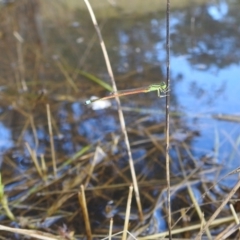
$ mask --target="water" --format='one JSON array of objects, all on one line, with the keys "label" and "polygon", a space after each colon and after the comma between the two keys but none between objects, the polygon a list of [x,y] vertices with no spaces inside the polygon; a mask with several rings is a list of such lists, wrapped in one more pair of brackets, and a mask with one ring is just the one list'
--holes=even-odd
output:
[{"label": "water", "polygon": [[[90,80],[78,74],[77,69],[86,71],[110,83],[102,53],[88,14],[85,10],[63,6],[56,3],[47,4],[43,2],[33,6],[27,4],[32,15],[28,16],[21,8],[21,3],[16,3],[13,9],[22,16],[23,29],[19,27],[19,33],[24,39],[24,44],[19,44],[12,36],[13,29],[8,25],[8,16],[18,27],[18,21],[6,6],[2,24],[3,33],[0,48],[2,53],[0,58],[1,82],[1,117],[0,121],[2,166],[3,172],[3,181],[9,194],[21,175],[33,165],[25,146],[26,141],[39,157],[44,154],[48,165],[48,174],[52,176],[50,141],[46,112],[46,103],[50,103],[53,125],[53,137],[59,165],[85,147],[92,144],[90,153],[95,152],[96,144],[103,148],[107,157],[95,166],[92,177],[89,181],[89,189],[96,187],[109,186],[111,190],[104,189],[96,193],[89,190],[88,199],[91,203],[90,211],[93,225],[99,232],[102,227],[108,229],[108,220],[103,212],[109,202],[113,203],[116,225],[120,230],[123,223],[122,214],[119,209],[124,209],[126,205],[127,187],[131,181],[131,176],[128,166],[128,161],[119,123],[115,100],[111,100],[105,105],[84,105],[85,100],[93,96],[105,96],[109,92]],[[239,94],[240,90],[239,50],[240,22],[239,16],[240,4],[235,0],[203,2],[198,3],[189,2],[181,8],[173,4],[171,12],[170,30],[171,34],[171,134],[172,180],[174,184],[182,174],[176,149],[179,148],[186,172],[189,174],[198,167],[209,170],[217,168],[221,170],[199,176],[199,180],[212,181],[238,167],[240,130],[239,122],[221,121],[213,117],[219,114],[240,116]],[[108,18],[102,18],[101,10],[95,9],[109,55],[119,90],[144,86],[159,82],[166,78],[165,27],[165,11],[156,3],[142,11],[144,3],[140,1],[134,1],[139,7],[138,13],[131,12],[131,6],[120,3],[118,8],[110,7]],[[159,184],[165,177],[164,139],[165,99],[157,97],[156,91],[151,93],[128,96],[121,98],[126,123],[141,191],[144,210],[149,210],[154,204],[158,205],[163,198],[159,196],[166,183]],[[77,163],[62,169],[71,171],[71,179],[77,178],[82,169],[86,169],[93,157],[91,153]],[[151,221],[156,220],[157,224],[149,228],[149,233],[167,230],[163,212],[160,206],[152,215]],[[30,170],[26,175],[26,187],[32,177],[37,182],[36,174]],[[26,81],[29,91],[23,93],[20,79]],[[232,178],[224,181],[225,186],[233,186],[236,179]],[[195,183],[194,190],[200,196],[199,183]],[[125,188],[111,187],[111,184],[124,184]],[[18,65],[22,57],[24,61],[24,70]],[[132,216],[138,211],[133,201]],[[53,16],[47,9],[58,9]],[[39,91],[47,92],[43,97],[39,97]],[[65,208],[71,213],[77,210],[69,207]],[[132,229],[139,221],[131,221]],[[76,226],[76,219],[71,219],[72,226]],[[77,188],[69,189],[76,194]],[[158,140],[158,145],[154,143],[153,139]],[[19,180],[20,190],[23,184]],[[99,208],[96,202],[101,203]]]}]

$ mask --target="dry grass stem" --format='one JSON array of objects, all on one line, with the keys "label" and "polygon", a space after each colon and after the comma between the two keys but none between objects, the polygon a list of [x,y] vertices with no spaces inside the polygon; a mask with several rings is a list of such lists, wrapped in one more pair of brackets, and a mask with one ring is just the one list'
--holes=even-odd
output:
[{"label": "dry grass stem", "polygon": [[92,238],[91,228],[89,218],[87,206],[85,195],[85,190],[83,185],[81,185],[81,192],[78,193],[78,196],[79,202],[83,212],[84,221],[86,230],[87,238],[89,240],[93,239]]},{"label": "dry grass stem", "polygon": [[3,231],[7,231],[12,233],[24,235],[28,237],[31,237],[36,239],[47,240],[53,240],[60,239],[58,240],[62,239],[58,237],[48,233],[42,232],[38,230],[34,230],[22,229],[9,227],[1,225],[0,226],[0,230]]},{"label": "dry grass stem", "polygon": [[62,63],[61,63],[59,59],[56,59],[56,64],[62,73],[65,77],[67,81],[76,93],[77,91],[78,93],[78,88],[70,76],[67,71],[64,67]]},{"label": "dry grass stem", "polygon": [[223,232],[222,232],[217,236],[216,237],[214,240],[217,240],[228,239],[229,236],[239,229],[240,225],[240,224],[237,224],[237,225],[233,223],[231,224],[224,229]]},{"label": "dry grass stem", "polygon": [[[174,229],[172,229],[172,235],[174,235],[182,233],[196,230],[201,228],[201,223],[197,224],[194,224],[190,226]],[[234,221],[234,217],[232,216],[228,216],[230,217],[219,218],[221,219],[216,219],[213,221],[212,222],[209,227],[214,227]],[[157,239],[163,237],[167,237],[169,233],[168,231],[164,231],[166,232],[156,233],[158,234],[149,235],[145,237],[138,237],[138,240],[146,240]],[[239,216],[240,218],[240,215],[238,215]]]},{"label": "dry grass stem", "polygon": [[97,164],[102,161],[102,160],[106,155],[102,149],[98,146],[96,147],[98,148],[96,148],[93,160],[90,164],[90,167],[88,171],[87,172],[88,175],[84,185],[86,189],[88,185],[91,178],[93,174],[92,175],[95,165],[96,167],[96,163]]},{"label": "dry grass stem", "polygon": [[38,173],[41,178],[43,178],[43,175],[42,170],[39,164],[37,159],[36,152],[33,150],[31,148],[27,142],[25,144],[28,151],[35,166]]},{"label": "dry grass stem", "polygon": [[42,153],[40,156],[41,162],[41,166],[43,177],[46,182],[47,179],[47,168],[44,156]]},{"label": "dry grass stem", "polygon": [[[240,222],[236,212],[232,204],[230,204],[230,208],[233,215],[235,219],[236,224],[240,224]],[[240,227],[239,230],[240,232]]]},{"label": "dry grass stem", "polygon": [[159,143],[159,139],[158,139],[149,132],[148,129],[144,128],[142,129],[149,138],[150,140],[153,144],[160,152],[160,153],[164,154],[165,153],[164,148],[162,145],[162,144]]},{"label": "dry grass stem", "polygon": [[37,148],[39,144],[39,141],[38,140],[36,128],[34,123],[34,119],[32,115],[30,115],[29,118],[30,118],[30,122],[33,133],[34,138],[35,142],[35,147]]},{"label": "dry grass stem", "polygon": [[[123,233],[123,231],[119,231],[121,232],[118,232],[112,235],[112,237],[118,236],[119,235]],[[132,238],[130,239],[132,240],[132,239],[137,240],[128,230],[127,232]],[[106,240],[110,239],[107,237],[102,239],[100,240]],[[120,237],[119,236],[119,238],[120,238]]]},{"label": "dry grass stem", "polygon": [[[142,221],[143,219],[143,213],[142,208],[139,191],[136,175],[130,145],[126,129],[126,126],[123,113],[121,107],[120,99],[116,96],[116,100],[118,107],[118,111],[121,128],[123,133],[128,155],[130,168],[132,177],[134,190],[139,213],[140,220]],[[95,17],[94,13],[88,0],[84,0],[86,4],[92,20],[98,35],[103,53],[108,72],[111,79],[112,85],[114,91],[117,91],[117,87],[115,81],[113,73],[109,59],[103,39]]]},{"label": "dry grass stem", "polygon": [[[171,214],[171,193],[170,188],[171,190],[170,175],[170,160],[169,156],[170,138],[170,118],[169,114],[170,104],[170,90],[166,98],[166,172],[167,192],[167,218],[169,233],[169,238],[172,239],[171,227],[172,223]],[[167,81],[167,89],[171,90],[170,89],[171,84],[170,83],[170,0],[167,0],[166,7],[166,48],[167,58],[166,62],[167,62],[166,66],[166,70],[167,76],[166,75]]]},{"label": "dry grass stem", "polygon": [[3,210],[4,209],[7,216],[7,217],[13,221],[15,220],[15,218],[12,212],[9,207],[7,195],[6,197],[4,190],[4,185],[2,183],[2,176],[0,173],[0,202],[2,206]]},{"label": "dry grass stem", "polygon": [[18,62],[18,66],[20,78],[21,86],[22,84],[22,89],[25,91],[29,90],[28,89],[25,79],[25,69],[23,53],[23,48],[22,46],[24,41],[20,34],[18,32],[14,31],[13,34],[17,40],[17,48]]},{"label": "dry grass stem", "polygon": [[[192,186],[188,185],[188,191],[191,199],[194,205],[198,215],[201,220],[201,222],[204,226],[206,223],[206,219],[205,221],[204,215],[203,215],[199,205],[195,197],[191,187]],[[207,227],[206,231],[208,238],[208,239],[212,239],[212,237],[209,229]]]},{"label": "dry grass stem", "polygon": [[20,133],[16,143],[16,145],[18,145],[22,142],[23,136],[27,129],[30,123],[30,117],[28,117],[24,124],[24,126],[22,128],[21,133]]},{"label": "dry grass stem", "polygon": [[28,112],[24,111],[21,107],[20,109],[18,105],[15,101],[12,105],[13,108],[27,118],[29,118],[29,116],[30,116]]},{"label": "dry grass stem", "polygon": [[49,134],[51,149],[52,163],[53,169],[53,173],[56,178],[57,176],[57,171],[56,162],[55,151],[53,135],[51,119],[51,115],[50,108],[49,104],[46,105],[47,112],[47,116],[48,124]]},{"label": "dry grass stem", "polygon": [[54,214],[59,210],[57,209],[60,209],[63,204],[69,200],[67,199],[69,199],[76,194],[74,193],[70,194],[67,194],[63,195],[60,197],[58,197],[57,201],[55,201],[53,205],[48,208],[47,213],[48,216],[52,216]]},{"label": "dry grass stem", "polygon": [[108,239],[111,240],[112,238],[113,222],[113,218],[110,219],[109,231],[109,235]]},{"label": "dry grass stem", "polygon": [[126,213],[125,218],[123,231],[122,240],[126,240],[127,239],[127,235],[129,220],[131,207],[132,195],[132,193],[133,189],[132,184],[129,188],[128,201],[127,199]]},{"label": "dry grass stem", "polygon": [[202,230],[200,231],[196,237],[196,240],[201,240],[202,235],[211,224],[218,215],[223,208],[224,208],[228,201],[229,201],[239,188],[240,186],[240,181],[238,181],[238,182],[233,188],[227,196],[223,201],[221,205],[219,207],[213,214],[208,221],[204,226]]},{"label": "dry grass stem", "polygon": [[[235,169],[224,176],[219,180],[207,189],[203,195],[202,193],[201,199],[205,198],[208,192],[214,187],[222,180],[227,177],[238,172],[238,169]],[[179,161],[181,168],[183,174],[186,180],[186,177],[186,176],[183,165],[182,166],[181,156],[179,151],[177,147],[176,146],[176,150]],[[193,204],[188,208],[187,208],[185,213],[187,213],[194,205],[196,209],[196,205],[194,204]],[[201,221],[202,224],[206,226],[205,221],[203,218],[204,217],[200,217]],[[172,227],[174,227],[179,221],[182,217],[180,217],[175,223]],[[201,211],[199,208],[197,211],[199,215],[200,216],[201,216]],[[196,172],[198,170],[197,167],[194,171]],[[189,183],[187,183],[187,186],[190,187]],[[187,178],[188,179],[189,179],[189,175]],[[196,201],[197,203],[196,199],[193,201]],[[199,207],[198,203],[197,206]],[[186,145],[185,146],[186,148]]]}]

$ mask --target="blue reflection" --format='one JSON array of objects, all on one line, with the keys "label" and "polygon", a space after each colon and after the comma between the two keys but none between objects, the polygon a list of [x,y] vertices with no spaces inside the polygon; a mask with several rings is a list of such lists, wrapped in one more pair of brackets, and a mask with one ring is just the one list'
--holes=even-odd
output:
[{"label": "blue reflection", "polygon": [[227,6],[226,2],[222,1],[217,5],[212,5],[208,7],[208,12],[212,17],[215,20],[220,20],[224,18],[228,12],[228,4]]},{"label": "blue reflection", "polygon": [[12,139],[11,132],[8,128],[4,127],[6,126],[4,125],[0,122],[0,147],[1,151],[5,151],[13,147],[14,145],[14,143]]},{"label": "blue reflection", "polygon": [[75,121],[79,120],[83,113],[83,111],[81,106],[78,102],[74,102],[76,103],[73,103],[71,107],[72,107],[73,114],[74,118],[74,120],[77,120]]},{"label": "blue reflection", "polygon": [[195,138],[192,143],[193,149],[200,149],[195,152],[195,156],[199,156],[212,150],[215,151],[216,131],[217,131],[221,140],[218,154],[220,158],[214,160],[224,165],[227,164],[227,168],[231,169],[239,166],[234,160],[225,164],[225,159],[228,159],[233,148],[231,141],[234,142],[238,137],[240,133],[239,127],[236,127],[236,123],[231,123],[217,120],[212,117],[212,114],[222,113],[223,114],[234,114],[239,113],[240,103],[237,99],[239,99],[240,85],[240,81],[237,79],[240,73],[239,66],[233,65],[227,67],[229,68],[218,69],[218,71],[211,70],[205,71],[194,68],[189,63],[186,58],[180,57],[172,57],[171,61],[173,74],[174,75],[182,74],[184,76],[182,81],[174,82],[174,88],[171,89],[176,97],[178,104],[178,109],[185,112],[186,116],[185,120],[189,127],[193,129],[201,129],[201,136]]},{"label": "blue reflection", "polygon": [[118,128],[118,123],[113,116],[108,115],[104,115],[104,117],[100,117],[96,119],[95,118],[89,119],[88,119],[85,121],[80,123],[80,125],[78,129],[78,133],[81,135],[86,137],[89,141],[94,142],[98,141],[104,138],[107,133],[109,133],[117,131],[119,127]]},{"label": "blue reflection", "polygon": [[166,219],[165,219],[161,209],[158,208],[155,212],[154,210],[153,216],[156,220],[158,232],[162,232],[166,230],[167,230],[167,224]]}]

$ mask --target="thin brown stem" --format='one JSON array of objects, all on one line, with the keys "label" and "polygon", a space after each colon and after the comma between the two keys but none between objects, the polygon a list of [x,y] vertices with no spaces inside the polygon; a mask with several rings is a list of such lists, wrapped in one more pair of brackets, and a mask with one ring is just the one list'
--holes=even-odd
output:
[{"label": "thin brown stem", "polygon": [[[169,130],[169,116],[170,96],[170,91],[169,93],[166,97],[166,172],[167,192],[167,203],[168,221],[167,219],[168,224],[169,234],[169,238],[172,239],[171,226],[171,195],[170,186],[171,188],[170,179],[170,167],[169,148],[170,137]],[[170,14],[170,0],[167,0],[167,4],[166,13],[167,14],[166,19],[166,42],[167,62],[167,67],[166,65],[167,71],[167,89],[170,89],[170,35],[169,30],[170,26],[169,22]]]},{"label": "thin brown stem", "polygon": [[[140,218],[141,222],[143,219],[143,215],[141,202],[140,197],[139,190],[137,182],[136,174],[135,170],[129,141],[126,129],[126,126],[123,113],[121,106],[120,100],[118,96],[115,97],[118,107],[118,111],[121,128],[123,133],[127,151],[128,155],[129,163],[132,177],[134,190]],[[101,33],[100,28],[99,28],[94,14],[90,4],[88,0],[84,0],[87,6],[92,19],[94,25],[97,32],[102,50],[109,75],[111,79],[112,85],[114,92],[117,92],[117,88],[114,77],[109,58],[106,49]]]}]

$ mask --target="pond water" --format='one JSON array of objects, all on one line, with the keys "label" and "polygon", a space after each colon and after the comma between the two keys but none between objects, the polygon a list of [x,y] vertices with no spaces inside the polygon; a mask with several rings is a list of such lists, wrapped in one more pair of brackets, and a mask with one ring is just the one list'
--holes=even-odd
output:
[{"label": "pond water", "polygon": [[[18,195],[11,192],[13,187],[22,189],[23,183],[16,178],[33,166],[26,143],[35,151],[37,156],[45,155],[49,167],[52,158],[46,110],[46,102],[50,105],[53,124],[53,136],[58,166],[88,145],[93,153],[99,144],[108,154],[107,161],[100,164],[90,181],[89,188],[124,183],[127,187],[131,181],[126,152],[121,132],[115,99],[86,106],[84,102],[92,96],[103,97],[110,91],[83,75],[82,71],[89,73],[109,84],[110,82],[98,39],[88,13],[84,7],[63,5],[65,3],[18,1],[11,6],[7,5],[2,6],[2,19],[0,34],[1,105],[0,140],[2,154],[2,177],[7,190],[13,201]],[[204,181],[211,182],[238,167],[240,126],[240,80],[240,61],[240,3],[236,0],[220,1],[184,1],[184,6],[174,3],[171,10],[170,32],[171,36],[171,84],[169,93],[171,100],[171,133],[172,139],[170,152],[172,160],[171,168],[173,178],[181,176],[180,163],[176,148],[180,149],[182,160],[188,173],[199,167],[210,170],[217,166],[219,170],[203,174]],[[96,14],[109,55],[119,90],[135,88],[166,80],[165,13],[154,0],[143,12],[144,4],[140,0],[133,3],[140,8],[134,13],[134,7],[125,5],[124,1],[109,1],[104,9],[95,5]],[[151,92],[121,97],[122,106],[135,162],[136,172],[140,181],[149,181],[149,186],[144,185],[142,189],[150,192],[143,196],[144,211],[149,209],[154,199],[158,199],[156,206],[162,201],[161,192],[164,187],[151,182],[165,177],[164,168],[164,142],[165,98],[157,98],[157,92]],[[89,204],[91,209],[92,225],[100,232],[101,227],[107,228],[109,219],[103,211],[113,199],[120,209],[114,211],[117,230],[121,229],[123,222],[120,212],[126,202],[116,202],[128,190],[114,191],[106,190],[100,197],[89,194]],[[152,221],[157,221],[155,228],[151,225],[144,235],[166,230],[163,211],[156,208],[152,213]],[[223,180],[226,186],[231,187],[237,179],[232,178]],[[61,178],[69,170],[69,166],[57,174]],[[81,168],[71,169],[73,176]],[[77,184],[68,190],[76,191]],[[74,228],[77,223],[69,220]],[[153,140],[160,141],[157,147]],[[134,202],[132,210],[137,212]],[[193,189],[198,194],[199,188]]]}]

